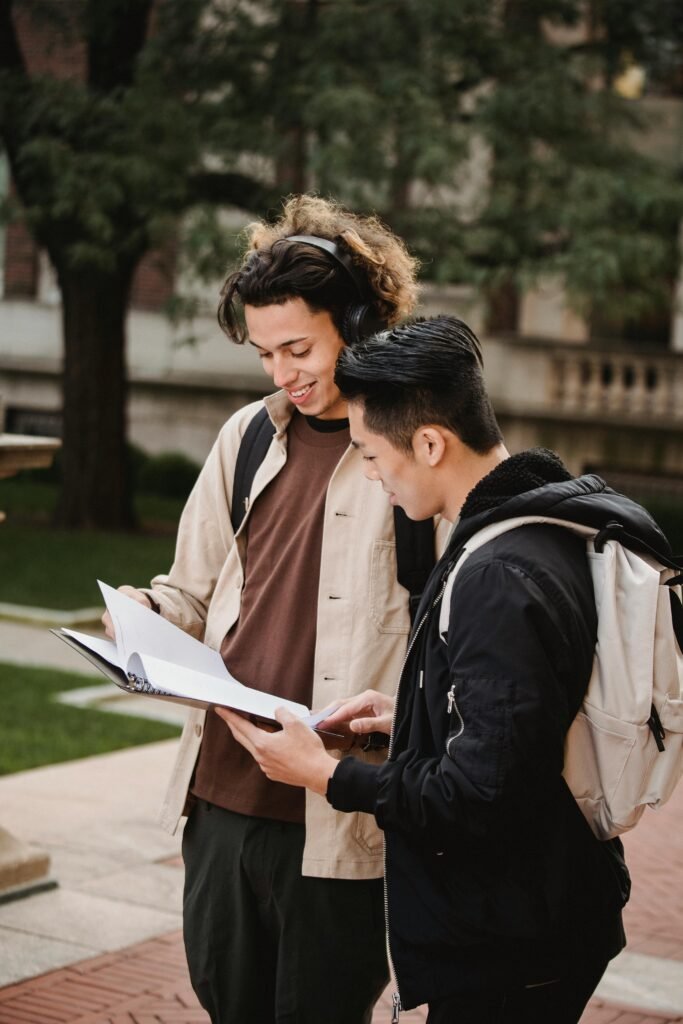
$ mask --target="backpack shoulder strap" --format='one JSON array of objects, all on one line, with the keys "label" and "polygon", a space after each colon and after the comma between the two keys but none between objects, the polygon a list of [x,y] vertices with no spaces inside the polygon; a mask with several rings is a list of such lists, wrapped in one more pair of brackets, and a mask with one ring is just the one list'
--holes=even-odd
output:
[{"label": "backpack shoulder strap", "polygon": [[235,465],[231,511],[231,521],[234,533],[236,533],[244,518],[246,511],[245,503],[249,496],[254,478],[259,467],[264,459],[274,433],[275,428],[264,406],[257,412],[249,423],[242,438]]},{"label": "backpack shoulder strap", "polygon": [[401,507],[394,506],[394,522],[397,564],[397,580],[409,593],[409,607],[411,623],[414,622],[415,616],[424,587],[435,564],[435,547],[434,524],[432,519],[418,522],[409,519]]},{"label": "backpack shoulder strap", "polygon": [[491,540],[513,529],[530,524],[541,524],[562,526],[590,541],[599,532],[594,528],[558,518],[539,516],[519,516],[493,523],[482,528],[465,541],[459,552],[449,575],[442,595],[439,622],[439,636],[446,642],[450,616],[450,609],[452,590],[458,573],[468,556]]}]

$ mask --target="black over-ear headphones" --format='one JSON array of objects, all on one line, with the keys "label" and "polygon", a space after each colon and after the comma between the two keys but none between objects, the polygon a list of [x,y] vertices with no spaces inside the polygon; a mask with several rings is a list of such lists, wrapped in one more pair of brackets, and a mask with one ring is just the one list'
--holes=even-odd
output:
[{"label": "black over-ear headphones", "polygon": [[388,327],[387,323],[378,314],[369,299],[369,286],[347,252],[334,242],[325,238],[309,235],[286,236],[285,241],[306,243],[326,252],[342,267],[353,281],[360,301],[355,304],[350,304],[344,312],[342,328],[342,338],[351,347],[360,340]]}]

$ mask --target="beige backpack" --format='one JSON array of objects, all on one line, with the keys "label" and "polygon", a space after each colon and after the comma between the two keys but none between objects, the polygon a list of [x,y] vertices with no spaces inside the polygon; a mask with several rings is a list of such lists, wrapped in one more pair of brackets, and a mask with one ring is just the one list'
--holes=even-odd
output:
[{"label": "beige backpack", "polygon": [[[566,736],[564,778],[598,839],[609,839],[634,827],[647,805],[656,809],[668,800],[683,772],[683,606],[681,602],[681,571],[676,562],[664,566],[651,549],[635,549],[619,542],[620,524],[609,524],[603,531],[552,517],[532,516],[509,519],[484,528],[469,538],[448,579],[440,611],[439,631],[444,642],[447,638],[451,593],[457,575],[469,554],[506,531],[532,523],[562,526],[585,538],[598,616],[598,634],[592,673],[584,701]],[[625,542],[636,546],[638,541],[622,533]]]}]

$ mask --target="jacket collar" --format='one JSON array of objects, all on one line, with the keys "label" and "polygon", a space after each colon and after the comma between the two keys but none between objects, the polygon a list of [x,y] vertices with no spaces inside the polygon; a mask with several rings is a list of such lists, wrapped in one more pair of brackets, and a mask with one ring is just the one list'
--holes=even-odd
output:
[{"label": "jacket collar", "polygon": [[285,433],[288,427],[294,413],[294,405],[289,399],[286,391],[282,389],[274,393],[269,395],[264,398],[264,404],[268,412],[269,416],[275,427],[278,434],[281,435]]},{"label": "jacket collar", "polygon": [[612,521],[620,523],[625,532],[668,558],[672,555],[668,541],[650,514],[636,502],[613,490],[598,475],[589,474],[564,480],[551,478],[546,482],[509,496],[474,514],[460,518],[449,539],[448,552],[450,556],[471,536],[484,526],[510,518],[527,515],[544,515],[575,522],[600,530]]}]

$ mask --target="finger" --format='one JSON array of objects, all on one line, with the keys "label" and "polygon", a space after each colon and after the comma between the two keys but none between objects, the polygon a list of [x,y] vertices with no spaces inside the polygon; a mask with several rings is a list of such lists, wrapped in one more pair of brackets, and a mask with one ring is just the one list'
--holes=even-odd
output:
[{"label": "finger", "polygon": [[278,707],[274,713],[275,719],[284,726],[288,724],[299,722],[299,719],[290,711],[284,707]]},{"label": "finger", "polygon": [[345,703],[345,699],[338,699],[331,702],[322,709],[315,709],[315,715],[324,714],[326,715],[325,719],[320,719],[320,721],[326,720]]},{"label": "finger", "polygon": [[244,736],[248,738],[252,736],[255,728],[248,720],[229,709],[222,707],[215,707],[215,713],[226,722],[234,733]]},{"label": "finger", "polygon": [[291,737],[292,741],[301,747],[308,745],[318,744],[322,745],[321,739],[308,725],[303,722],[295,715],[285,708],[277,708],[275,712],[275,716],[277,720],[282,726],[284,730],[279,734],[283,737]]},{"label": "finger", "polygon": [[377,731],[383,731],[380,727],[382,723],[378,717],[371,717],[367,718],[355,718],[349,723],[349,727],[352,732],[358,734],[365,734]]},{"label": "finger", "polygon": [[220,706],[214,706],[214,712],[228,724],[238,724],[239,716],[227,708]]},{"label": "finger", "polygon": [[252,756],[256,758],[256,749],[261,731],[255,726],[250,723],[240,716],[223,707],[214,707],[216,714],[226,722],[235,740],[245,747]]},{"label": "finger", "polygon": [[366,714],[371,711],[371,707],[365,698],[361,697],[348,701],[343,704],[325,719],[319,723],[319,727],[331,727],[347,723],[361,715],[365,712]]}]

